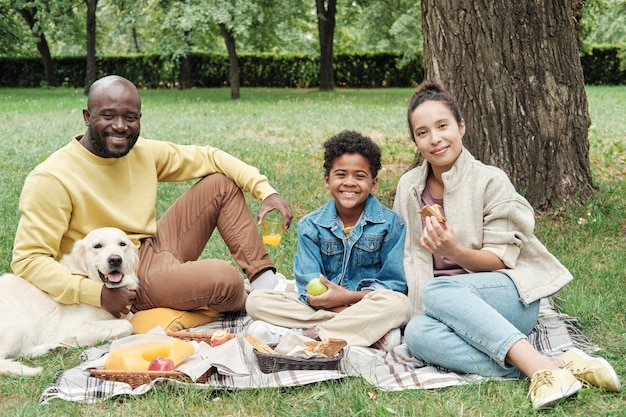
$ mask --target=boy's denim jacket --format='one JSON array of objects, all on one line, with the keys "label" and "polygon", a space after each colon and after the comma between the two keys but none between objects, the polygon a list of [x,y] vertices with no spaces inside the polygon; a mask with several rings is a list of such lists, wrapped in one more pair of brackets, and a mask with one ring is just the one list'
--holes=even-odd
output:
[{"label": "boy's denim jacket", "polygon": [[406,294],[407,288],[403,267],[403,259],[405,240],[405,221],[394,212],[385,206],[374,196],[370,194],[366,201],[364,212],[359,219],[349,237],[345,236],[338,216],[334,198],[318,209],[302,218],[298,223],[298,246],[294,261],[294,272],[300,300],[306,302],[306,285],[312,279],[324,275],[327,279],[352,291],[384,289],[392,290]]}]

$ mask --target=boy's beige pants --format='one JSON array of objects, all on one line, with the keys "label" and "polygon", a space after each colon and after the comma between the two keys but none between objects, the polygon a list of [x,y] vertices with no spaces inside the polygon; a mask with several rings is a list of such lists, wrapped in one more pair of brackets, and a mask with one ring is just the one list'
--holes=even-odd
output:
[{"label": "boy's beige pants", "polygon": [[346,340],[350,346],[370,346],[380,340],[389,330],[406,325],[411,317],[411,307],[408,297],[398,292],[384,289],[379,289],[369,293],[360,301],[337,313],[326,310],[317,310],[298,300],[298,292],[283,292],[268,290],[255,290],[249,294],[246,304],[246,309],[249,315],[255,320],[262,320],[274,325],[289,328],[315,328],[320,339],[329,338],[340,338]]}]

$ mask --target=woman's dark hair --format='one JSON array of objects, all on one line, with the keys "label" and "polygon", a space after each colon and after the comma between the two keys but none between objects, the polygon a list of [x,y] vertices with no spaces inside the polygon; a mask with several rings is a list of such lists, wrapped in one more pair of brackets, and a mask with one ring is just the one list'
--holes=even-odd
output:
[{"label": "woman's dark hair", "polygon": [[411,124],[411,116],[412,114],[418,106],[427,101],[439,101],[444,103],[450,110],[458,123],[460,123],[462,119],[461,110],[453,97],[445,91],[444,87],[438,82],[431,80],[424,80],[417,88],[415,93],[411,96],[408,109],[407,116],[408,125],[411,138],[415,143],[414,133]]},{"label": "woman's dark hair", "polygon": [[378,171],[382,168],[381,161],[381,149],[370,138],[355,131],[351,131],[345,130],[327,140],[324,144],[325,151],[324,156],[324,164],[325,174],[329,175],[334,160],[346,153],[357,153],[368,159],[373,179],[376,178]]}]

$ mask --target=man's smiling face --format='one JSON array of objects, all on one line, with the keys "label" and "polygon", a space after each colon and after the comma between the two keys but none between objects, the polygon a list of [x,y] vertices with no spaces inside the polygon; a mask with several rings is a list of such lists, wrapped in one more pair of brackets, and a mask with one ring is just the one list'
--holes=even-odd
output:
[{"label": "man's smiling face", "polygon": [[81,143],[90,151],[96,155],[105,158],[119,158],[129,153],[140,135],[141,101],[135,87],[130,83],[124,80],[113,80],[95,88],[90,94],[88,108],[83,111],[83,115],[87,131]]}]

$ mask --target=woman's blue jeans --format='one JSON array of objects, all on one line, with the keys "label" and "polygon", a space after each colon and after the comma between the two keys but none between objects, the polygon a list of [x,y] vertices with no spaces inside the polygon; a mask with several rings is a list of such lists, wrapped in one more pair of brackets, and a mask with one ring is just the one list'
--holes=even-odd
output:
[{"label": "woman's blue jeans", "polygon": [[415,357],[429,364],[438,365],[457,372],[497,377],[519,377],[523,376],[519,369],[505,364],[505,358],[510,348],[518,341],[525,338],[532,330],[537,320],[539,308],[539,300],[526,307],[520,299],[516,287],[506,274],[498,272],[487,272],[445,277],[437,277],[428,282],[424,289],[422,300],[424,315],[414,317],[407,325],[405,331],[405,339],[409,349]]}]

